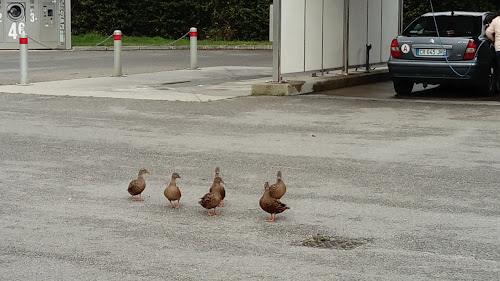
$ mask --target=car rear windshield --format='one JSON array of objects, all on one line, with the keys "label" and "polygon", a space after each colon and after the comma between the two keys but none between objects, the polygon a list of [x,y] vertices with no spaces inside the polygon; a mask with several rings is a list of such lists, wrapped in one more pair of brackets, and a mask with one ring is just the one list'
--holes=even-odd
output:
[{"label": "car rear windshield", "polygon": [[[476,37],[482,34],[482,18],[477,16],[437,16],[436,21],[438,28],[439,36],[448,37]],[[422,37],[425,36],[437,36],[436,25],[433,17],[426,16],[418,19],[413,22],[407,27],[403,33],[404,36]]]}]

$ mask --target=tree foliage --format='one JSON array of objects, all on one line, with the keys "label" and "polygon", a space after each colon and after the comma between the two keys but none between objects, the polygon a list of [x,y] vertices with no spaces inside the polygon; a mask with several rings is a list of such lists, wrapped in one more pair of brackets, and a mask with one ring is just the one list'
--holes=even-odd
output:
[{"label": "tree foliage", "polygon": [[[432,5],[435,12],[442,11],[483,11],[500,12],[500,7],[499,0],[432,0]],[[404,0],[403,3],[404,26],[406,26],[419,16],[424,13],[431,12],[431,1],[427,0]]]},{"label": "tree foliage", "polygon": [[184,35],[192,27],[197,27],[200,38],[207,38],[231,40],[263,40],[267,39],[269,27],[269,7],[273,0],[256,0],[252,1],[236,0],[131,0],[127,1],[119,0],[72,0],[72,29],[74,35],[92,33],[107,35],[118,29],[128,36],[145,36],[152,37],[156,36],[174,39]]},{"label": "tree foliage", "polygon": [[[197,27],[200,38],[208,38],[222,40],[266,40],[268,36],[269,24],[269,7],[273,0],[132,0],[72,0],[72,29],[74,35],[92,33],[104,35],[111,35],[113,30],[120,29],[127,36],[144,36],[153,37],[157,36],[165,38],[176,39],[188,32],[191,27]],[[498,12],[500,8],[499,0],[432,0],[435,11],[455,10],[480,11],[491,11]],[[404,26],[408,25],[412,20],[424,13],[431,11],[429,0],[404,0]]]}]

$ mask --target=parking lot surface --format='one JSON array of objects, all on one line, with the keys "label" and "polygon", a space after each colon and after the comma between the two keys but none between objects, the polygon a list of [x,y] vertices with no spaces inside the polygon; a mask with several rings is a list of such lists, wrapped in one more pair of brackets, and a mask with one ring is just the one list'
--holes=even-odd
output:
[{"label": "parking lot surface", "polygon": [[[201,103],[159,100],[38,95],[10,93],[0,93],[0,170],[2,227],[0,231],[0,274],[4,280],[396,280],[498,280],[500,272],[500,199],[498,188],[500,180],[499,108],[496,102],[417,102],[413,100],[347,98],[322,94],[286,97],[241,97]],[[282,201],[292,208],[279,215],[274,223],[265,222],[269,215],[258,206],[266,181],[274,182],[279,169],[288,188]],[[227,195],[219,216],[208,217],[205,210],[196,202],[209,190],[216,165],[220,167]],[[126,188],[142,166],[150,170],[143,202],[132,202]],[[177,182],[182,192],[181,209],[171,210],[163,193],[174,171],[183,177]]]}]

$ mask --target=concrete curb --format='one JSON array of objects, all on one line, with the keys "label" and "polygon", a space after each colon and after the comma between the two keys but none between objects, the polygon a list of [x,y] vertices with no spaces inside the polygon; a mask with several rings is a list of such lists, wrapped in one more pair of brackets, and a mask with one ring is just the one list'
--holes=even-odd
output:
[{"label": "concrete curb", "polygon": [[368,73],[365,72],[361,73],[356,73],[345,76],[346,75],[341,75],[332,77],[324,78],[322,77],[317,79],[314,83],[313,87],[312,92],[324,91],[361,85],[375,83],[390,80],[390,75],[387,69],[380,70],[375,70]]},{"label": "concrete curb", "polygon": [[390,75],[387,69],[383,69],[379,70],[375,70],[368,73],[364,72],[354,73],[347,75],[338,74],[333,76],[315,77],[309,77],[299,80],[288,80],[281,83],[271,82],[257,83],[252,85],[252,95],[258,96],[261,95],[272,95],[276,96],[293,95],[305,94],[330,90],[385,81],[390,80]]},{"label": "concrete curb", "polygon": [[[199,45],[197,50],[272,50],[272,45]],[[152,50],[189,50],[190,46],[186,45],[181,46],[122,46],[122,51]],[[78,51],[111,51],[115,48],[112,46],[74,46],[71,50]]]}]

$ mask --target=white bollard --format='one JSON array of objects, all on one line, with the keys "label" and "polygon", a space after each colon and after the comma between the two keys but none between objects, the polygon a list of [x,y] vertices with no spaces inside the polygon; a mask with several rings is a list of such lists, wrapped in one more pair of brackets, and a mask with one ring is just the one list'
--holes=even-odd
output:
[{"label": "white bollard", "polygon": [[122,76],[122,65],[121,61],[122,41],[122,32],[119,30],[115,30],[114,33],[114,77],[118,77]]},{"label": "white bollard", "polygon": [[20,35],[20,42],[19,40],[20,46],[19,45],[20,54],[20,81],[19,85],[27,85],[28,83],[28,38],[26,33],[22,32]]},{"label": "white bollard", "polygon": [[192,27],[194,28],[190,28],[190,69],[197,69],[197,35],[198,37],[197,28]]}]

